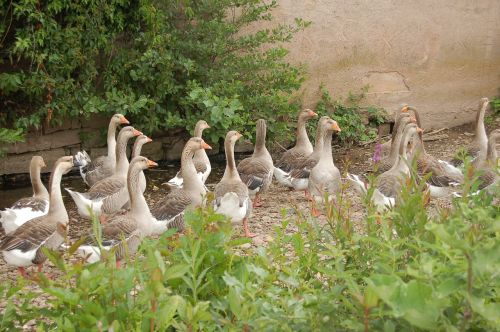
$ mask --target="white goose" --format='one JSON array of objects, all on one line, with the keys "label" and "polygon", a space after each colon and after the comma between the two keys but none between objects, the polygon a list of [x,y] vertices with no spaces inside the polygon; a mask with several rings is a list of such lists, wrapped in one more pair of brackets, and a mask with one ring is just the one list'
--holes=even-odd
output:
[{"label": "white goose", "polygon": [[33,189],[33,195],[34,196],[20,199],[13,204],[12,207],[0,212],[0,221],[2,224],[5,233],[10,233],[29,220],[42,216],[47,214],[49,209],[49,194],[42,182],[40,174],[41,168],[46,166],[42,157],[40,156],[35,156],[31,158],[30,167],[30,177]]},{"label": "white goose", "polygon": [[251,202],[248,189],[245,183],[243,183],[237,171],[234,156],[234,146],[236,142],[242,135],[236,131],[229,131],[226,136],[225,142],[226,168],[223,176],[221,180],[215,187],[215,195],[214,208],[215,212],[225,215],[231,220],[234,225],[243,221],[243,225],[245,236],[253,238],[256,234],[250,233],[248,226],[248,218],[250,215],[252,203]]}]

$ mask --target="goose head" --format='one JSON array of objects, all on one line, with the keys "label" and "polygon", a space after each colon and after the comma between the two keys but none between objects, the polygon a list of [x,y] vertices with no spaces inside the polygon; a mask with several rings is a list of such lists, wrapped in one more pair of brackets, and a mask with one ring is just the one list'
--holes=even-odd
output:
[{"label": "goose head", "polygon": [[309,109],[304,109],[299,112],[298,118],[306,121],[310,119],[318,116],[318,114],[313,111]]},{"label": "goose head", "polygon": [[242,133],[241,135],[238,131],[231,130],[233,131],[229,131],[226,135],[225,141],[230,143],[230,144],[234,146],[234,145],[238,139],[242,137]]},{"label": "goose head", "polygon": [[123,137],[127,139],[129,139],[135,136],[139,136],[143,134],[142,133],[131,126],[127,126],[123,128],[122,128],[119,133],[119,137]]},{"label": "goose head", "polygon": [[67,174],[74,167],[78,167],[80,166],[79,161],[72,156],[64,156],[59,158],[56,162],[56,167],[58,167],[62,170],[62,174]]},{"label": "goose head", "polygon": [[152,161],[145,157],[141,156],[137,156],[131,161],[130,168],[136,168],[136,167],[142,170],[144,170],[150,168],[157,167],[158,165],[156,162]]},{"label": "goose head", "polygon": [[117,126],[121,124],[130,124],[130,122],[126,119],[124,115],[120,114],[116,113],[118,114],[113,115],[111,122],[112,122]]},{"label": "goose head", "polygon": [[202,149],[209,150],[213,148],[205,142],[202,138],[196,137],[191,137],[193,138],[189,139],[185,146],[185,150],[189,150],[193,152]]},{"label": "goose head", "polygon": [[32,168],[38,168],[40,169],[46,167],[46,165],[42,157],[40,156],[33,156],[30,164]]}]

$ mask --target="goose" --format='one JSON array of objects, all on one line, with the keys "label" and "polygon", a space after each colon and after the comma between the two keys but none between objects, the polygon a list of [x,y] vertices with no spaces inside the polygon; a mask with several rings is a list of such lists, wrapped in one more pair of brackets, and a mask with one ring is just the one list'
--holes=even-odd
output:
[{"label": "goose", "polygon": [[[193,159],[197,174],[201,179],[204,184],[211,172],[211,165],[207,154],[204,148],[195,152]],[[180,170],[176,175],[165,184],[171,188],[169,189],[178,188],[182,188],[183,184],[183,178]],[[201,120],[196,123],[194,133],[194,137],[202,138],[202,134],[204,130],[210,128],[206,121]]]},{"label": "goose", "polygon": [[490,133],[488,141],[485,160],[479,164],[476,168],[480,173],[479,178],[479,183],[478,190],[486,189],[487,191],[494,187],[499,181],[500,177],[498,173],[499,161],[497,152],[496,145],[499,140],[500,136],[500,129],[495,129]]},{"label": "goose", "polygon": [[243,223],[244,233],[246,237],[254,237],[256,234],[249,232],[248,221],[251,211],[251,202],[247,186],[242,181],[236,168],[234,156],[234,146],[236,142],[242,135],[236,131],[229,131],[226,136],[225,141],[226,168],[223,176],[221,180],[215,187],[214,211],[228,217],[233,224]]},{"label": "goose", "polygon": [[311,170],[308,183],[308,190],[312,197],[312,205],[311,209],[314,216],[318,217],[319,213],[316,208],[316,202],[322,202],[326,193],[329,201],[334,198],[336,194],[340,191],[341,181],[341,177],[339,169],[335,165],[333,161],[332,150],[331,146],[332,140],[332,135],[334,131],[340,132],[341,130],[336,121],[331,119],[328,123],[332,126],[324,132],[323,141],[323,146],[318,163]]},{"label": "goose", "polygon": [[129,121],[121,114],[114,114],[111,119],[108,127],[107,140],[107,156],[101,156],[92,161],[85,150],[77,153],[75,157],[81,166],[79,167],[81,176],[85,183],[90,187],[102,179],[112,176],[114,174],[116,166],[116,141],[115,136],[117,127],[121,124],[129,124]]},{"label": "goose", "polygon": [[[375,187],[373,192],[372,201],[375,205],[378,211],[382,211],[386,209],[391,208],[395,205],[396,199],[401,191],[402,182],[409,173],[409,169],[406,162],[407,148],[409,141],[414,134],[423,131],[414,123],[407,124],[403,133],[403,138],[399,147],[399,159],[388,171],[381,174],[375,180]],[[347,180],[353,184],[355,189],[362,195],[366,195],[369,189],[368,184],[364,182],[356,175],[347,173]]]},{"label": "goose", "polygon": [[100,248],[94,234],[87,235],[83,244],[78,247],[76,254],[82,257],[86,263],[95,263],[101,259],[101,248],[107,251],[115,250],[116,265],[120,268],[120,261],[127,255],[133,255],[137,250],[143,237],[150,234],[151,225],[154,221],[140,187],[140,175],[144,169],[158,166],[158,164],[142,156],[137,156],[132,159],[127,174],[127,184],[130,203],[130,210],[123,214],[114,214],[102,227],[101,231],[102,241]]},{"label": "goose", "polygon": [[296,133],[296,143],[294,147],[286,151],[275,165],[274,170],[274,176],[278,183],[288,187],[292,187],[288,175],[291,169],[291,163],[298,158],[304,158],[310,155],[313,151],[313,147],[309,139],[306,128],[307,121],[318,115],[310,109],[304,109],[299,112],[298,117]]},{"label": "goose", "polygon": [[40,173],[41,169],[46,166],[42,157],[40,156],[33,156],[30,163],[30,177],[33,189],[33,197],[22,198],[17,201],[10,207],[0,212],[0,221],[6,234],[12,232],[27,221],[47,214],[49,209],[49,194],[42,182]]},{"label": "goose", "polygon": [[[391,139],[390,139],[386,142],[381,144],[380,153],[380,158],[384,158],[388,157],[391,151],[392,142],[395,140],[398,130],[401,126],[400,125],[400,120],[404,118],[409,115],[409,110],[408,106],[404,106],[400,111],[396,113],[395,121],[391,135]],[[404,128],[404,124],[402,127]]]},{"label": "goose", "polygon": [[160,234],[167,229],[176,228],[181,232],[184,228],[184,221],[183,217],[185,209],[202,206],[206,190],[201,178],[196,175],[196,170],[193,161],[193,157],[196,151],[200,149],[211,149],[210,145],[204,142],[204,140],[198,137],[192,137],[185,145],[181,157],[181,172],[184,180],[182,188],[177,188],[169,192],[167,196],[158,202],[152,207],[151,212],[157,224],[162,224],[164,228],[157,227],[154,234]]},{"label": "goose", "polygon": [[411,122],[416,123],[416,119],[410,116],[409,113],[402,113],[398,120],[398,127],[393,139],[391,139],[391,149],[389,154],[378,161],[375,161],[372,170],[375,174],[379,174],[383,173],[387,171],[397,162],[399,154],[399,146],[401,142],[404,130],[407,124]]},{"label": "goose", "polygon": [[69,218],[62,198],[60,184],[62,176],[71,170],[75,166],[79,166],[78,161],[71,156],[66,156],[58,159],[56,162],[50,177],[49,185],[50,191],[50,200],[49,209],[47,214],[30,220],[25,223],[12,232],[6,235],[0,239],[0,249],[6,263],[17,267],[22,276],[28,277],[24,268],[33,265],[38,265],[39,272],[43,263],[47,258],[41,248],[56,249],[63,243],[67,230]]},{"label": "goose", "polygon": [[[132,149],[131,160],[136,157],[141,155],[142,146],[147,143],[153,142],[152,141],[152,139],[147,136],[143,134],[139,136],[138,136],[135,141]],[[146,178],[143,171],[140,172],[139,188],[140,188],[142,193],[144,193],[146,188]]]},{"label": "goose", "polygon": [[426,152],[423,140],[422,132],[419,132],[415,139],[415,146],[413,154],[417,160],[417,169],[419,176],[424,176],[430,173],[432,174],[427,179],[427,183],[431,198],[435,198],[447,196],[451,194],[449,190],[451,186],[455,187],[463,182],[464,179],[461,171],[447,162],[436,158]]},{"label": "goose", "polygon": [[[486,152],[488,148],[488,139],[485,128],[484,121],[485,113],[488,107],[489,103],[488,98],[482,98],[480,101],[480,106],[477,112],[475,122],[475,135],[474,139],[469,147],[466,152],[466,156],[472,157],[472,163],[479,163],[486,158]],[[450,162],[453,166],[458,167],[463,166],[463,160],[458,157],[454,157]]]},{"label": "goose", "polygon": [[267,190],[272,181],[274,167],[272,158],[265,145],[266,141],[266,121],[260,118],[256,123],[256,142],[252,156],[244,159],[239,163],[237,167],[241,180],[247,185],[251,197],[255,197],[253,204],[253,207],[257,207],[262,205],[260,201],[260,194]]},{"label": "goose", "polygon": [[[113,176],[103,179],[96,183],[85,193],[81,193],[65,188],[71,196],[77,207],[79,215],[87,219],[91,219],[91,211],[99,218],[101,214],[110,214],[119,210],[127,203],[129,197],[127,191],[127,185],[126,180],[129,163],[126,154],[127,141],[132,137],[141,135],[143,134],[130,126],[122,128],[118,135],[118,141],[116,150],[117,160],[115,173]],[[104,222],[104,215],[100,220]]]},{"label": "goose", "polygon": [[[299,191],[304,191],[307,198],[311,198],[308,191],[308,181],[309,175],[313,167],[315,167],[319,160],[323,147],[323,139],[325,132],[331,128],[330,117],[324,116],[319,119],[316,133],[315,144],[313,151],[310,155],[302,158],[298,158],[290,162],[291,169],[288,175],[289,181],[293,189]],[[338,128],[334,130],[341,130]]]}]

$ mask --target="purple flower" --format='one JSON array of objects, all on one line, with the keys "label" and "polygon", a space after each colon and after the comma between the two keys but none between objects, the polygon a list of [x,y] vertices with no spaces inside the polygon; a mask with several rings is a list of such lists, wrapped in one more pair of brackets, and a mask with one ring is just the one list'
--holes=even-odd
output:
[{"label": "purple flower", "polygon": [[374,153],[372,159],[373,162],[376,163],[380,161],[381,160],[381,156],[382,146],[380,143],[376,143]]}]

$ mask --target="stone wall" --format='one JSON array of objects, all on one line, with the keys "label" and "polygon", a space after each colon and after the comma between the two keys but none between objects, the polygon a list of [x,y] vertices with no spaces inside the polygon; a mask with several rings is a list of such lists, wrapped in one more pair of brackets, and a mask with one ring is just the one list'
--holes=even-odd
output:
[{"label": "stone wall", "polygon": [[308,76],[301,92],[301,97],[305,106],[314,107],[319,96],[319,86],[322,82],[334,96],[347,96],[349,91],[356,91],[368,84],[370,88],[365,102],[381,106],[392,112],[405,103],[413,105],[423,113],[423,125],[425,129],[456,126],[473,120],[480,98],[498,96],[500,84],[500,0],[458,0],[450,1],[428,0],[352,0],[348,1],[332,0],[278,0],[279,6],[274,13],[276,22],[291,23],[296,16],[312,22],[311,26],[296,36],[291,44],[286,45],[290,51],[289,60],[294,63],[305,63],[308,70]]}]

